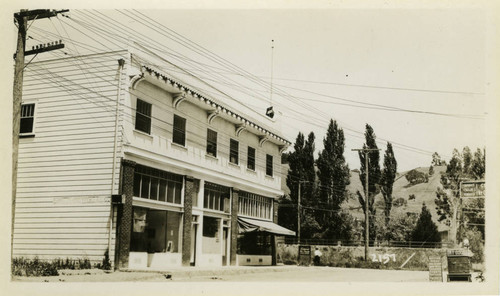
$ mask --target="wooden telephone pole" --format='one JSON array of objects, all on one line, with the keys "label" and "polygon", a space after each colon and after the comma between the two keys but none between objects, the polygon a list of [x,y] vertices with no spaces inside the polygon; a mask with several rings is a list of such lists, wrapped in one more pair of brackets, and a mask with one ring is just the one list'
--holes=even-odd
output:
[{"label": "wooden telephone pole", "polygon": [[367,261],[369,256],[369,161],[368,154],[371,152],[375,151],[379,151],[381,149],[373,149],[365,148],[363,149],[352,149],[352,151],[364,152],[365,154],[365,171],[366,175],[365,176],[365,206],[364,204],[365,210],[365,261]]},{"label": "wooden telephone pole", "polygon": [[13,253],[14,224],[17,182],[18,151],[20,127],[20,118],[22,99],[23,77],[25,65],[25,56],[62,48],[65,46],[60,41],[36,46],[31,51],[25,51],[26,42],[27,26],[28,21],[32,21],[38,19],[49,18],[55,16],[59,13],[66,12],[70,10],[52,11],[45,9],[39,9],[37,10],[22,10],[18,13],[14,13],[14,19],[18,26],[18,35],[16,52],[14,55],[15,63],[15,67],[13,89],[13,112],[12,157],[12,214],[11,237],[11,258]]},{"label": "wooden telephone pole", "polygon": [[301,201],[301,181],[299,181],[298,186],[298,194],[297,213],[297,233],[298,243],[300,246],[301,230],[301,211],[300,207]]}]

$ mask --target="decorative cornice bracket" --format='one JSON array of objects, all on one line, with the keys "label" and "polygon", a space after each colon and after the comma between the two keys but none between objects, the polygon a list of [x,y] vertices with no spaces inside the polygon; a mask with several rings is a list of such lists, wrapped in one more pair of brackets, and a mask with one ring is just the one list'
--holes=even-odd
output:
[{"label": "decorative cornice bracket", "polygon": [[264,143],[268,141],[270,139],[266,136],[261,136],[263,137],[259,137],[259,147],[262,147]]},{"label": "decorative cornice bracket", "polygon": [[287,145],[281,145],[277,148],[279,148],[279,153],[280,155],[285,151],[287,150],[289,146]]},{"label": "decorative cornice bracket", "polygon": [[174,109],[178,109],[179,105],[186,99],[186,95],[185,93],[181,93],[173,97],[173,105]]},{"label": "decorative cornice bracket", "polygon": [[144,80],[145,80],[144,73],[140,73],[142,74],[132,76],[130,82],[131,87],[134,91],[137,88],[138,84]]},{"label": "decorative cornice bracket", "polygon": [[206,112],[208,113],[208,117],[207,118],[208,124],[211,124],[214,119],[219,115],[219,111],[217,110],[212,111]]},{"label": "decorative cornice bracket", "polygon": [[237,137],[239,137],[242,131],[243,132],[246,128],[246,126],[242,124],[238,125],[236,125],[236,128],[235,133]]}]

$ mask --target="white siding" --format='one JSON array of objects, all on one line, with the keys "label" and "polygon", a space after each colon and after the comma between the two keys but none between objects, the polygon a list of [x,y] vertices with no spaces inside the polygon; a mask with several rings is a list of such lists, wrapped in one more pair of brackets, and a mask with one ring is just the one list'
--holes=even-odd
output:
[{"label": "white siding", "polygon": [[[122,146],[122,122],[132,119],[120,117],[119,126],[116,174],[112,177],[115,119],[118,79],[118,58],[127,59],[127,51],[75,58],[62,59],[33,63],[26,67],[23,94],[23,103],[35,103],[34,138],[20,138],[19,150],[18,179],[13,255],[17,257],[48,259],[65,258],[81,259],[88,258],[94,263],[101,262],[109,241],[111,185],[115,181],[115,194],[118,193],[119,179],[119,162]],[[114,262],[116,211],[113,216],[111,239],[110,260]],[[122,98],[126,85],[126,68],[122,77]]]},{"label": "white siding", "polygon": [[[178,109],[174,109],[172,105],[172,94],[146,81],[139,84],[136,90],[131,90],[129,100],[131,105],[134,109],[138,98],[152,104],[152,126],[150,135],[134,131],[135,113],[131,112],[132,122],[124,122],[126,137],[130,143],[130,147],[125,147],[125,152],[140,153],[154,161],[161,161],[168,166],[159,168],[181,174],[190,174],[197,178],[209,180],[226,186],[249,190],[267,196],[276,197],[281,191],[281,159],[277,145],[267,141],[260,148],[258,136],[248,131],[244,131],[236,137],[236,125],[218,116],[209,125],[207,119],[207,111],[186,100],[179,105]],[[173,118],[174,114],[186,118],[186,143],[185,148],[172,143]],[[206,156],[206,144],[207,128],[217,131],[217,158]],[[230,139],[238,140],[239,144],[239,165],[237,166],[229,163],[229,153]],[[247,170],[247,151],[249,145],[256,150],[255,164],[256,170],[252,171]],[[266,154],[273,155],[273,177],[266,176]]]}]

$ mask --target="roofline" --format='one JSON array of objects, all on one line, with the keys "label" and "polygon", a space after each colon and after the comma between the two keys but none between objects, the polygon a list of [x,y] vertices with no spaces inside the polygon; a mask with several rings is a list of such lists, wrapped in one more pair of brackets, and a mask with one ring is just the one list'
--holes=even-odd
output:
[{"label": "roofline", "polygon": [[180,91],[200,100],[202,102],[213,107],[219,112],[225,113],[242,122],[245,126],[249,126],[256,129],[261,132],[283,143],[285,149],[292,144],[291,142],[273,132],[266,128],[223,106],[219,103],[212,100],[171,78],[167,75],[156,69],[148,65],[141,64],[141,72],[143,76],[146,70],[150,75],[154,75],[158,78],[162,78],[165,83],[169,83],[171,86],[175,87],[180,90]]}]

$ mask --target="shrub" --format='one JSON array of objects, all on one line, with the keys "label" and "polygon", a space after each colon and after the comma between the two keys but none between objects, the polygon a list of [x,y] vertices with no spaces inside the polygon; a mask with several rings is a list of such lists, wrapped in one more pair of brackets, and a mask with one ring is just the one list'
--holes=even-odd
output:
[{"label": "shrub", "polygon": [[109,256],[109,250],[107,249],[104,254],[104,257],[102,263],[102,269],[107,270],[111,270],[111,262]]},{"label": "shrub", "polygon": [[405,175],[405,177],[410,184],[412,186],[417,184],[424,183],[428,182],[429,175],[425,173],[418,171],[415,169],[413,169]]},{"label": "shrub", "polygon": [[40,261],[37,256],[32,260],[21,258],[14,258],[11,267],[11,271],[12,275],[17,276],[57,276],[58,272],[54,263],[44,261]]},{"label": "shrub", "polygon": [[471,261],[474,263],[483,263],[484,261],[484,243],[482,239],[482,235],[480,231],[476,228],[474,226],[474,228],[467,230],[466,234],[465,234],[468,239],[470,243],[469,249],[473,252],[473,256]]},{"label": "shrub", "polygon": [[13,276],[55,276],[59,275],[57,270],[64,269],[88,269],[92,268],[90,260],[86,258],[76,260],[72,260],[68,258],[64,259],[57,258],[51,261],[45,261],[41,260],[37,257],[30,259],[21,257],[12,259],[11,272]]},{"label": "shrub", "polygon": [[393,201],[393,206],[398,207],[400,207],[407,204],[407,203],[406,199],[405,199],[401,197],[398,198]]}]

